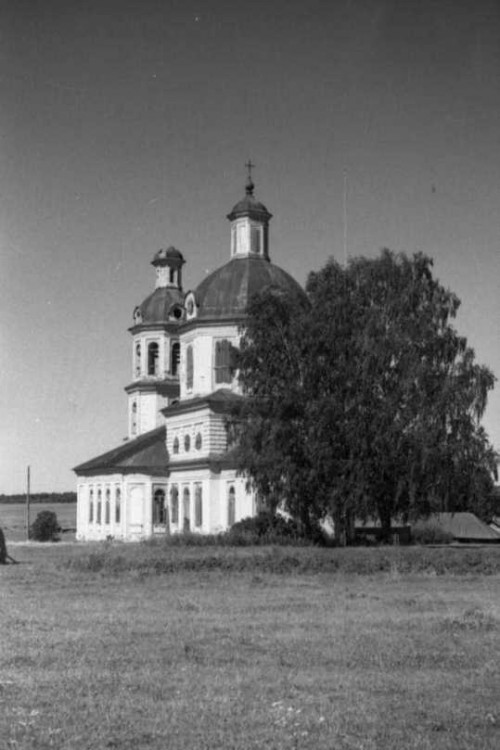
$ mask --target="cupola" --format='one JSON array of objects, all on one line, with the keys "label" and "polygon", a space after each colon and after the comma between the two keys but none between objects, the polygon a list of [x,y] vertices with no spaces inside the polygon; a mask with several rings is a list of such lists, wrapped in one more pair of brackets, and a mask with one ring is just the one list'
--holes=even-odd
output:
[{"label": "cupola", "polygon": [[152,263],[156,270],[156,288],[171,287],[182,289],[182,266],[185,262],[181,252],[171,245],[166,250],[160,249],[154,256]]},{"label": "cupola", "polygon": [[254,193],[255,188],[251,175],[252,163],[247,162],[248,174],[244,198],[238,202],[227,216],[231,224],[231,257],[261,257],[269,260],[268,234],[269,223],[272,215],[263,204],[256,200]]}]

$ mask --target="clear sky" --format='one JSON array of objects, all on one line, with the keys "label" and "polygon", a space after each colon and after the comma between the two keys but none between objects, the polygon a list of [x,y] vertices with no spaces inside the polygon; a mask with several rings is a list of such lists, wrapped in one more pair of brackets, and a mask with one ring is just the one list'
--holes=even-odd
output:
[{"label": "clear sky", "polygon": [[[478,360],[500,375],[500,301],[500,3],[496,0],[153,0],[3,0],[0,9],[0,423],[0,493],[24,490],[26,465],[31,464],[33,491],[72,489],[76,485],[71,467],[121,443],[127,431],[125,386],[131,379],[131,312],[154,288],[151,260],[157,249],[173,244],[185,255],[184,288],[194,288],[208,272],[229,259],[229,226],[225,216],[243,193],[246,159],[252,158],[257,195],[275,216],[271,225],[271,257],[304,284],[308,271],[320,269],[329,256],[344,259],[343,192],[347,177],[347,243],[349,255],[374,255],[384,246],[396,251],[423,251],[434,258],[436,275],[463,300],[456,325],[476,351]],[[499,387],[490,398],[485,424],[495,445],[500,446]]]}]

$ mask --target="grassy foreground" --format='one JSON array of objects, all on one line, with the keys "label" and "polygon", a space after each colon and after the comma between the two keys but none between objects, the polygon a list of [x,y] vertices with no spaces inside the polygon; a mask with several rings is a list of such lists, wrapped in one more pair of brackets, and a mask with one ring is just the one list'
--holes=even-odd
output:
[{"label": "grassy foreground", "polygon": [[[323,563],[313,568],[314,550],[284,551],[238,550],[226,566],[179,565],[164,571],[137,563],[162,551],[154,547],[132,546],[103,551],[114,564],[95,566],[88,562],[103,554],[102,546],[28,546],[9,549],[22,564],[0,568],[0,748],[77,750],[106,748],[168,750],[178,749],[315,748],[330,750],[349,748],[497,748],[500,744],[499,672],[500,624],[500,575],[437,575],[433,568],[405,574],[402,550],[387,569],[358,576],[341,566],[327,570],[324,551],[317,551]],[[177,561],[200,560],[203,553],[229,560],[230,551],[176,549]],[[266,559],[309,559],[308,564],[279,567],[261,564]],[[238,568],[234,560],[248,560]],[[361,550],[363,556],[379,550]]]}]

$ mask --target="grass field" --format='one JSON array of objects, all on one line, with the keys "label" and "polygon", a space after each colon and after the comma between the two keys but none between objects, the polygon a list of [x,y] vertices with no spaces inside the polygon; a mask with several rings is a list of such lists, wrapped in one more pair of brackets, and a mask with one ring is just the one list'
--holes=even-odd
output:
[{"label": "grass field", "polygon": [[[157,549],[141,545],[117,545],[110,554],[130,562],[93,573],[91,563],[103,547],[85,545],[15,546],[12,550],[21,565],[0,568],[1,605],[0,748],[33,749],[99,750],[105,748],[167,750],[188,749],[305,748],[331,750],[354,748],[451,748],[455,749],[500,747],[500,682],[498,664],[500,641],[500,576],[415,574],[400,573],[404,550],[386,572],[363,575],[342,573],[268,572],[259,564],[241,571],[189,569],[164,574],[138,564],[144,555],[159,554]],[[178,560],[202,556],[203,550],[175,549]],[[258,553],[241,549],[236,555],[247,557]],[[300,550],[298,556],[313,556],[315,550]],[[337,551],[316,551],[326,556]]]},{"label": "grass field", "polygon": [[[25,505],[16,503],[10,504],[0,503],[0,526],[4,531],[7,541],[20,541],[26,539],[25,514]],[[33,503],[30,507],[30,523],[33,523],[38,513],[45,510],[49,510],[55,512],[59,523],[63,530],[72,529],[76,529],[76,503]],[[68,540],[76,538],[74,532],[65,532],[61,535],[63,539]]]}]

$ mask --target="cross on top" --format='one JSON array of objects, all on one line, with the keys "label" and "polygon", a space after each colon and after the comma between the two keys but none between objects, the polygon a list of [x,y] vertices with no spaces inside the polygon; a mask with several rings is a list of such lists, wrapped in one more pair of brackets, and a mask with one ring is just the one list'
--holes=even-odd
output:
[{"label": "cross on top", "polygon": [[252,176],[251,171],[255,166],[251,161],[252,160],[247,160],[249,161],[245,163],[245,167],[247,168],[248,172],[248,179],[251,183],[252,180]]}]

